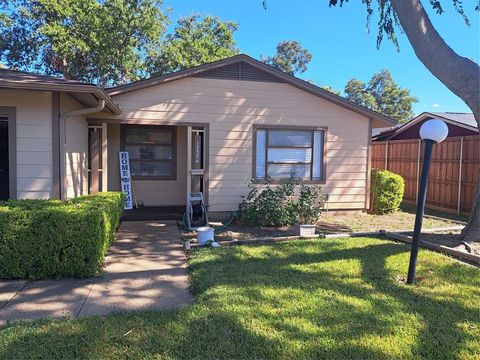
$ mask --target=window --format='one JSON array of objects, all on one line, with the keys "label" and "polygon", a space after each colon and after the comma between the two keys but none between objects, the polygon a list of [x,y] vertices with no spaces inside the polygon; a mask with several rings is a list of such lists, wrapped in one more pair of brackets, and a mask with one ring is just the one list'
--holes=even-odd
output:
[{"label": "window", "polygon": [[133,179],[170,180],[176,179],[176,132],[174,127],[148,126],[123,126],[123,149],[129,153],[131,171]]},{"label": "window", "polygon": [[255,169],[255,179],[259,180],[272,179],[270,180],[299,179],[309,181],[320,181],[324,180],[323,158],[324,140],[324,130],[316,129],[286,129],[264,128],[257,128],[255,134],[256,139],[255,160],[254,171]]}]

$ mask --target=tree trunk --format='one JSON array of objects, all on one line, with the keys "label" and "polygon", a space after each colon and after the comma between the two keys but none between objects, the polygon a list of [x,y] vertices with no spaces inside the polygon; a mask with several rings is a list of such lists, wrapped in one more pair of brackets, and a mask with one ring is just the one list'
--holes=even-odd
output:
[{"label": "tree trunk", "polygon": [[[397,15],[400,23],[408,38],[418,58],[434,76],[438,78],[444,85],[463,100],[472,111],[478,126],[480,122],[480,68],[478,64],[471,60],[460,56],[449,47],[434,28],[420,0],[391,0],[392,7]],[[462,233],[464,240],[469,241],[480,240],[480,182],[478,183],[474,197],[469,222]]]},{"label": "tree trunk", "polygon": [[462,232],[463,241],[468,242],[480,242],[480,178],[474,195],[473,202],[469,222]]}]

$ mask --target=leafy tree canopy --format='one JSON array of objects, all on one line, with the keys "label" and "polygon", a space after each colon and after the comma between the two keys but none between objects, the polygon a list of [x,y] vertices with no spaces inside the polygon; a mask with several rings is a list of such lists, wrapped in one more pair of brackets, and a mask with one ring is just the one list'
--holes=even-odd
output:
[{"label": "leafy tree canopy", "polygon": [[344,90],[346,98],[358,104],[379,112],[385,115],[395,119],[400,122],[405,122],[409,120],[414,116],[413,109],[413,104],[418,101],[415,97],[411,96],[410,90],[401,87],[397,84],[388,70],[384,69],[373,75],[367,84],[357,79],[350,79],[346,85]]},{"label": "leafy tree canopy", "polygon": [[180,19],[173,33],[167,35],[165,41],[163,42],[159,56],[154,55],[149,57],[149,72],[152,74],[163,74],[226,58],[238,54],[238,50],[234,38],[234,33],[238,28],[238,24],[230,21],[222,21],[216,17],[208,16],[202,19],[197,15],[192,15]]},{"label": "leafy tree canopy", "polygon": [[298,73],[302,73],[306,71],[309,62],[311,61],[312,57],[311,53],[306,49],[302,48],[298,41],[290,41],[286,40],[279,43],[276,48],[276,54],[270,57],[264,58],[261,55],[261,61],[275,68],[285,72],[291,75]]},{"label": "leafy tree canopy", "polygon": [[378,107],[375,99],[372,94],[368,92],[366,88],[366,84],[358,79],[353,78],[348,81],[344,89],[345,95],[347,99],[367,108],[377,111]]},{"label": "leafy tree canopy", "polygon": [[[2,0],[2,21],[0,21],[0,60],[10,67],[23,70],[34,70],[51,75],[61,75],[66,78],[87,81],[104,85],[120,84],[141,78],[145,75],[145,55],[159,53],[159,40],[165,30],[168,20],[166,13],[161,10],[162,1],[156,0],[36,0],[16,0],[10,1]],[[5,14],[9,15],[5,21]]]}]

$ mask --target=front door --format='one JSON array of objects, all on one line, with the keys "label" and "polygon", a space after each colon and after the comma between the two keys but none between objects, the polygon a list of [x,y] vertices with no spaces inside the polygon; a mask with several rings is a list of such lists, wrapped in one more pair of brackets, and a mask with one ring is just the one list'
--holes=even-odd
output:
[{"label": "front door", "polygon": [[8,131],[8,121],[4,118],[0,118],[0,200],[7,200],[9,197],[9,154]]}]

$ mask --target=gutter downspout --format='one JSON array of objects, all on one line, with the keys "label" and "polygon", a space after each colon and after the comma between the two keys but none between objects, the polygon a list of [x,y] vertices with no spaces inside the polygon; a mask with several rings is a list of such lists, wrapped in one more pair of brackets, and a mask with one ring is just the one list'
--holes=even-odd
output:
[{"label": "gutter downspout", "polygon": [[70,111],[64,112],[60,114],[59,121],[59,134],[60,142],[59,140],[60,172],[60,177],[59,181],[60,187],[60,199],[65,200],[66,198],[67,179],[66,178],[66,121],[69,117],[85,115],[93,113],[102,111],[105,107],[105,100],[99,100],[98,104],[93,107]]}]

